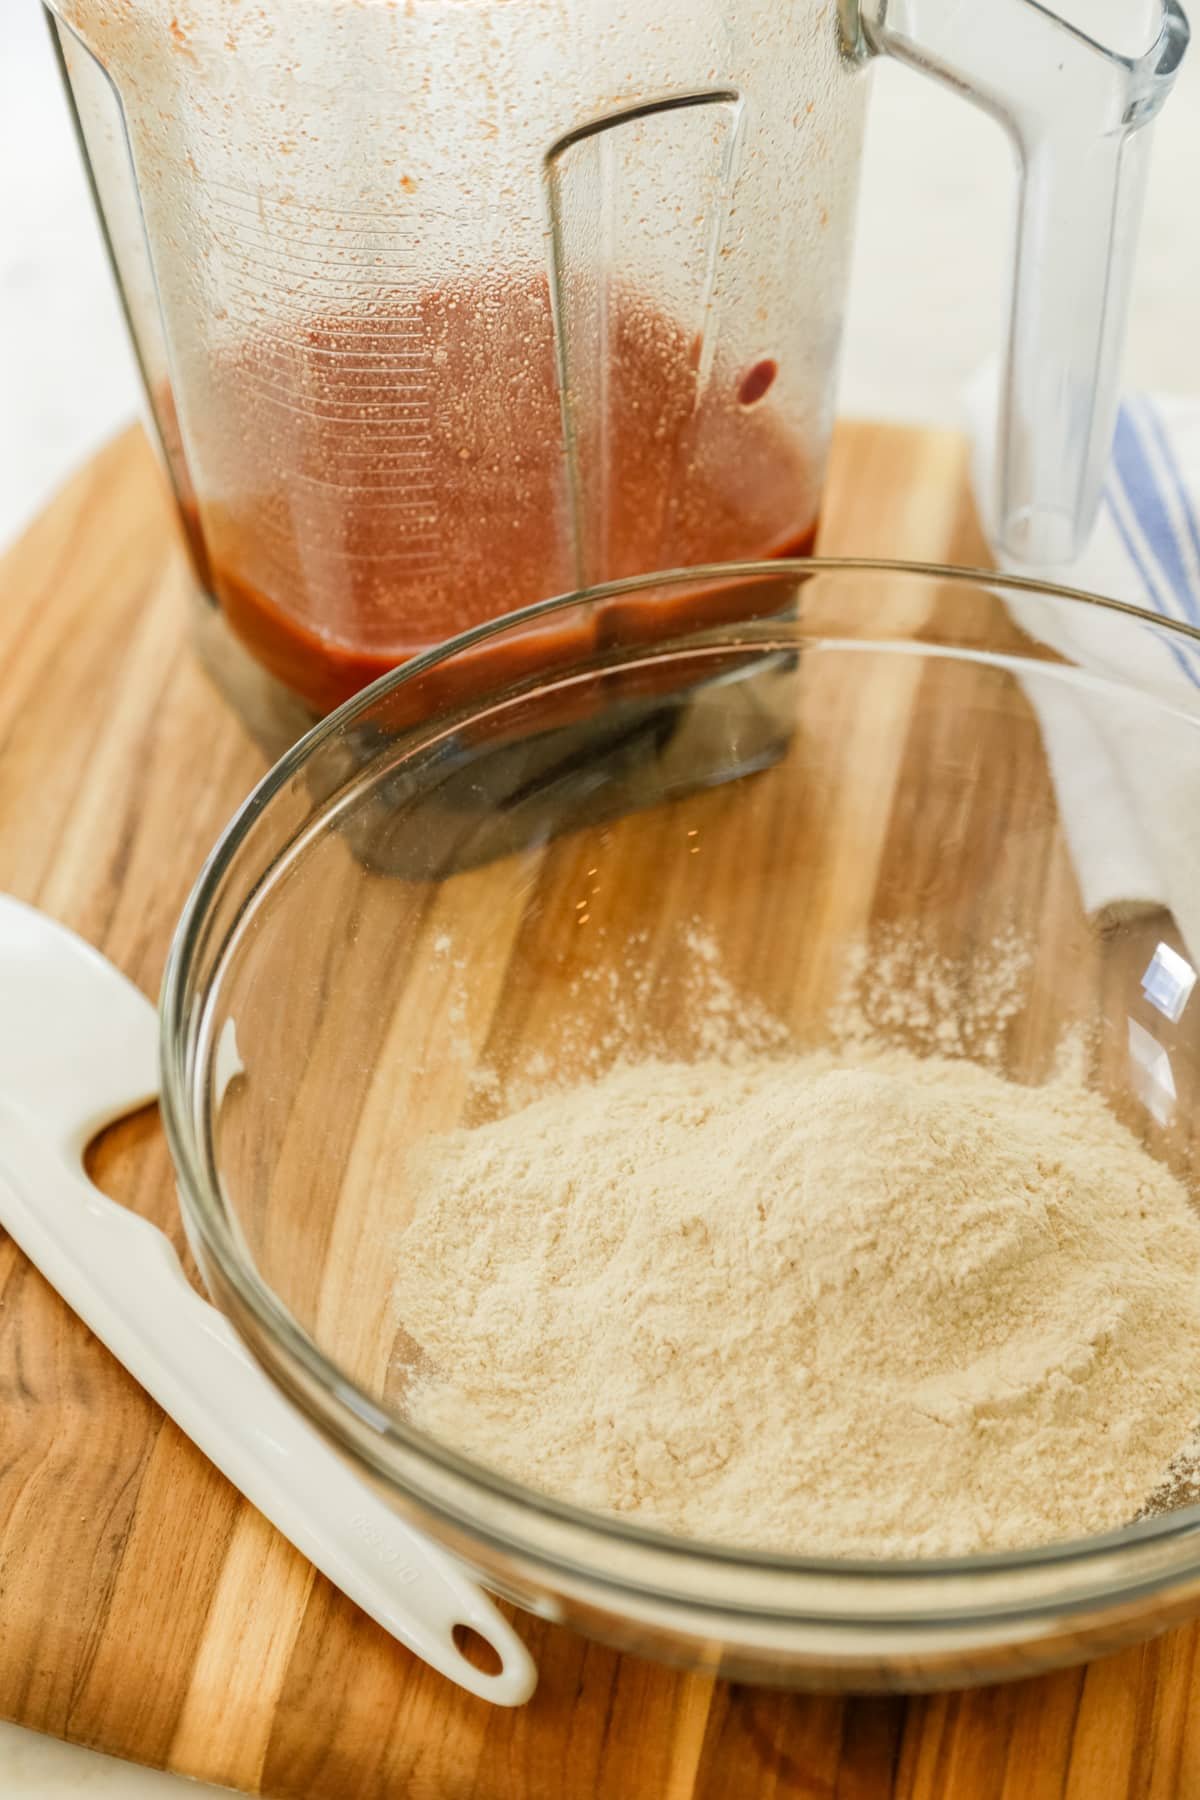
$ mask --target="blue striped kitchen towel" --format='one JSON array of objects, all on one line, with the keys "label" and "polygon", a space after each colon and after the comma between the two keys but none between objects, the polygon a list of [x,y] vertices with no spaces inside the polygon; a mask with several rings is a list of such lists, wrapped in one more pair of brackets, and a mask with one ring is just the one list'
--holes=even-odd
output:
[{"label": "blue striped kitchen towel", "polygon": [[[1039,720],[1084,908],[1103,923],[1161,907],[1172,912],[1194,958],[1200,954],[1200,797],[1195,790],[1193,756],[1182,769],[1177,743],[1146,736],[1144,714],[1121,709],[1080,689],[1042,680],[1024,684]],[[1069,567],[1017,568],[1019,573],[1121,599],[1152,614],[1200,629],[1200,399],[1138,394],[1122,404],[1099,517],[1085,552]],[[1101,677],[1132,678],[1200,720],[1200,648],[1122,615],[1084,611],[1068,616],[1010,601],[1017,622],[1082,668]],[[996,386],[994,374],[984,373],[968,389],[967,408],[973,443],[973,480],[981,517],[988,534]]]}]

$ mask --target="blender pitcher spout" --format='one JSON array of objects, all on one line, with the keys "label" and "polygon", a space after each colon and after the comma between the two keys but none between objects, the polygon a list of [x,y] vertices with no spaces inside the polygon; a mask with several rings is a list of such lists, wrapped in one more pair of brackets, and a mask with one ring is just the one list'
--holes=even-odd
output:
[{"label": "blender pitcher spout", "polygon": [[[1006,363],[1000,399],[994,507],[1001,547],[1016,563],[1043,565],[1070,563],[1086,542],[1099,505],[1118,407],[1120,362],[1153,120],[1170,90],[1190,37],[1186,17],[1174,0],[1154,3],[1146,46],[1133,55],[1107,46],[1035,0],[990,0],[986,8],[951,0],[865,0],[842,19],[851,42],[862,51],[890,55],[955,88],[1003,124],[1017,152],[1021,190]],[[1114,23],[1128,27],[1129,11],[1109,7]]]}]

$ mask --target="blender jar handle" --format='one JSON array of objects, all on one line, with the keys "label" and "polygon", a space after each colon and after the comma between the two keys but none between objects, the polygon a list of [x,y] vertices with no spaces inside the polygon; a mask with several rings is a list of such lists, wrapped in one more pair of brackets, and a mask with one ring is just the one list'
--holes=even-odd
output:
[{"label": "blender jar handle", "polygon": [[[1120,358],[1149,145],[1149,125],[1167,96],[1188,42],[1188,21],[1174,0],[1156,0],[1157,36],[1146,51],[1131,57],[1105,47],[1034,0],[863,0],[849,22],[861,50],[889,55],[946,83],[996,117],[1011,135],[1021,169],[1021,192],[1007,359],[1001,394],[994,502],[998,541],[1011,559],[1028,564],[1067,563],[1082,549],[1098,508],[1115,425]],[[1128,0],[1107,0],[1100,12],[1128,20]]]}]

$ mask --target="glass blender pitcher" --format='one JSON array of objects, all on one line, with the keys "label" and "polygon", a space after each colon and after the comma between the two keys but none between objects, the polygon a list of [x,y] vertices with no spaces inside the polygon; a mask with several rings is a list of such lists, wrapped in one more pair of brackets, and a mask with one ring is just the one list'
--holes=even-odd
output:
[{"label": "glass blender pitcher", "polygon": [[[1007,546],[1026,561],[1069,558],[1090,524],[1113,428],[1116,370],[1149,132],[1187,43],[1187,24],[1172,0],[1154,4],[1141,54],[1117,54],[1030,0],[604,0],[47,0],[99,207],[197,576],[222,630],[308,719],[448,634],[559,591],[655,569],[805,553],[814,542],[830,431],[870,58],[891,54],[950,84],[1005,123],[1018,153],[1023,190],[1001,432],[998,509]],[[581,629],[599,638],[670,630],[661,600],[599,609]],[[720,612],[730,595],[700,585],[679,604]],[[540,638],[539,657],[571,649]]]}]

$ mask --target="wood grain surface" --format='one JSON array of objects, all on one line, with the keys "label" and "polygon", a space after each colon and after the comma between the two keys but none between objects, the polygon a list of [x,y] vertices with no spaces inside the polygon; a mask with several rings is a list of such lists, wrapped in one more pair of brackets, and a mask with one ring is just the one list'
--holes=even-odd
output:
[{"label": "wood grain surface", "polygon": [[[928,1698],[836,1699],[754,1690],[619,1655],[528,1616],[519,1621],[542,1675],[532,1704],[510,1714],[465,1696],[409,1657],[317,1575],[214,1471],[77,1322],[6,1238],[0,1243],[0,1715],[87,1745],[263,1795],[411,1800],[717,1799],[723,1796],[1013,1800],[1200,1797],[1200,1721],[1189,1703],[1200,1631],[1192,1625],[1094,1665],[1031,1681]],[[204,855],[264,764],[187,649],[184,572],[152,460],[140,433],[127,433],[82,471],[0,565],[0,885],[77,929],[153,995],[177,912]],[[851,424],[838,434],[822,543],[824,551],[980,563],[984,555],[965,488],[965,447],[956,436]],[[92,1153],[100,1185],[180,1238],[165,1147],[153,1109],[114,1128]]]}]

